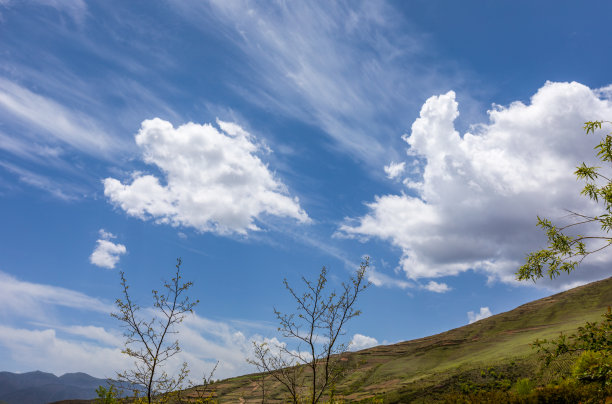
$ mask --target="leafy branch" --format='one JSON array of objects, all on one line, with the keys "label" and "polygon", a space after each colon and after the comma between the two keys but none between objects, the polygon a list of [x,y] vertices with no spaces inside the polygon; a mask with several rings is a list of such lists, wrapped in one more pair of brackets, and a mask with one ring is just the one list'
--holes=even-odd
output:
[{"label": "leafy branch", "polygon": [[[517,275],[518,280],[531,280],[535,281],[543,277],[545,272],[552,279],[564,272],[569,273],[574,270],[588,256],[609,247],[612,243],[612,237],[608,236],[612,228],[612,186],[611,175],[605,175],[599,166],[588,166],[583,162],[574,173],[578,179],[586,182],[581,194],[602,206],[602,213],[595,216],[569,211],[570,215],[575,221],[565,226],[557,227],[547,219],[538,217],[537,226],[545,231],[548,239],[546,248],[527,254],[526,263],[519,268]],[[595,148],[597,157],[609,166],[612,161],[612,136],[608,133]],[[567,230],[577,226],[588,226],[593,224],[598,225],[601,232],[597,234],[573,235],[568,234]],[[585,123],[584,129],[586,134],[595,133],[595,130],[602,128],[602,124],[612,122],[608,121],[590,121]]]},{"label": "leafy branch", "polygon": [[531,345],[543,356],[545,366],[549,366],[554,360],[564,356],[581,353],[574,367],[574,374],[577,379],[583,381],[600,381],[604,387],[612,384],[612,312],[610,306],[602,316],[603,320],[599,322],[588,322],[583,326],[578,328],[577,332],[570,335],[561,334],[554,340],[538,339]]}]

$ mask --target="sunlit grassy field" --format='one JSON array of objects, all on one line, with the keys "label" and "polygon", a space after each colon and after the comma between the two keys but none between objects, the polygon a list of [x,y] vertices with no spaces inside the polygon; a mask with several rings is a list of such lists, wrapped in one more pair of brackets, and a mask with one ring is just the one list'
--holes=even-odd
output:
[{"label": "sunlit grassy field", "polygon": [[[463,327],[425,338],[344,354],[345,372],[335,387],[335,399],[348,402],[431,402],[448,392],[466,390],[478,385],[503,386],[507,387],[521,378],[527,377],[541,381],[546,375],[546,371],[542,372],[539,358],[530,346],[534,339],[556,337],[560,332],[571,333],[587,321],[598,321],[605,310],[612,302],[612,277],[526,304],[511,311],[493,316]],[[220,402],[261,402],[261,391],[256,381],[261,375],[253,374],[221,381],[212,386]],[[279,384],[268,378],[266,382],[266,402],[286,402],[286,396]]]}]

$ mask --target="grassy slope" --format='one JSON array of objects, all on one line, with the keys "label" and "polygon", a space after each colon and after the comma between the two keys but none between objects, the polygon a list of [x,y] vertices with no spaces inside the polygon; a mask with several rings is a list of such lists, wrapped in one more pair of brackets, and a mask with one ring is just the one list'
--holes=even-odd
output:
[{"label": "grassy slope", "polygon": [[[386,402],[427,401],[438,392],[443,392],[466,381],[492,378],[483,375],[482,370],[493,368],[504,372],[510,379],[532,375],[538,369],[538,363],[529,345],[537,338],[555,337],[561,332],[571,332],[587,321],[598,321],[608,305],[612,304],[612,277],[526,304],[511,311],[493,316],[472,324],[429,337],[386,346],[380,346],[358,352],[345,354],[345,362],[350,370],[338,384],[336,390],[347,401],[369,401],[373,397],[381,398]],[[261,392],[254,381],[256,375],[247,375],[218,382],[214,385],[220,402],[261,402]],[[282,400],[283,395],[280,386],[269,381],[266,386],[272,397]]]}]

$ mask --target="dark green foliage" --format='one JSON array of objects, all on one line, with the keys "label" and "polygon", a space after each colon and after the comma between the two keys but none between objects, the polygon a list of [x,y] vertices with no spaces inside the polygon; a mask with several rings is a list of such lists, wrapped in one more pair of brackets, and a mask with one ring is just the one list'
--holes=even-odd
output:
[{"label": "dark green foliage", "polygon": [[603,386],[612,385],[612,358],[608,352],[604,351],[585,351],[578,359],[573,370],[573,376],[579,381],[588,383],[591,382],[597,382],[602,384]]},{"label": "dark green foliage", "polygon": [[[588,397],[594,402],[612,394],[612,313],[609,306],[607,312],[603,314],[602,322],[588,322],[583,326],[578,328],[576,333],[569,335],[562,334],[557,338],[552,340],[540,339],[536,340],[533,345],[543,356],[543,360],[546,367],[557,361],[570,358],[573,362],[571,377],[566,379],[579,385],[586,389],[595,389],[596,394]],[[560,379],[566,375],[559,375]]]},{"label": "dark green foliage", "polygon": [[503,364],[461,373],[455,379],[451,379],[450,385],[444,389],[447,391],[454,391],[458,393],[467,394],[482,392],[492,392],[494,391],[505,392],[509,391],[518,380],[527,373],[530,373],[530,366],[526,363],[522,363],[510,362],[512,363]]},{"label": "dark green foliage", "polygon": [[612,349],[612,312],[609,306],[607,312],[602,315],[603,319],[601,322],[588,322],[583,326],[579,327],[576,333],[569,335],[561,333],[558,338],[552,340],[542,339],[538,339],[533,343],[533,347],[543,354],[543,358],[546,365],[548,365],[554,360],[565,355],[587,351],[598,352],[609,354]]},{"label": "dark green foliage", "polygon": [[517,380],[512,389],[514,393],[518,395],[519,396],[524,396],[530,394],[533,390],[534,386],[534,382],[529,378],[524,378]]},{"label": "dark green foliage", "polygon": [[462,370],[450,371],[451,375],[439,374],[435,384],[422,384],[416,383],[388,393],[379,394],[378,398],[384,403],[428,403],[463,402],[467,403],[476,402],[491,402],[484,399],[498,398],[503,397],[497,403],[505,403],[507,398],[516,395],[513,390],[513,386],[526,375],[534,374],[533,364],[529,361],[522,360],[502,363],[480,368],[469,368]]},{"label": "dark green foliage", "polygon": [[119,392],[115,387],[111,385],[108,389],[103,386],[99,386],[96,390],[98,397],[95,401],[96,404],[116,404],[120,403],[119,398]]},{"label": "dark green foliage", "polygon": [[494,391],[479,391],[467,394],[457,393],[450,393],[443,396],[441,400],[430,401],[435,402],[465,404],[505,403],[514,404],[561,404],[592,403],[601,403],[605,399],[605,395],[592,385],[586,385],[570,384],[566,383],[558,386],[548,386],[535,389],[527,395],[514,393],[510,391],[492,390]]},{"label": "dark green foliage", "polygon": [[[593,216],[576,212],[569,212],[574,219],[572,223],[558,227],[545,218],[538,217],[537,225],[545,231],[548,239],[548,247],[528,254],[525,264],[518,269],[517,277],[520,281],[530,279],[534,281],[544,276],[544,270],[550,278],[554,278],[563,272],[570,273],[588,256],[610,246],[612,242],[612,237],[608,236],[612,226],[612,185],[611,176],[603,172],[600,167],[587,165],[583,163],[576,169],[575,174],[578,179],[585,181],[585,185],[581,193],[593,201],[600,204],[602,208],[600,215]],[[597,156],[609,168],[612,158],[612,136],[608,133],[595,148]],[[569,234],[573,230],[594,224],[600,227],[600,233],[584,234]],[[603,123],[608,121],[585,122],[584,128],[587,134],[594,133],[596,129],[601,129]]]}]

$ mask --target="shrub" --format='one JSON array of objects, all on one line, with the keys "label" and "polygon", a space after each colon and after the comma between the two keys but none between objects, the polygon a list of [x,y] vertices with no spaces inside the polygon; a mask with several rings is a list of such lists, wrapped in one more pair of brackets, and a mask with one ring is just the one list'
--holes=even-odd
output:
[{"label": "shrub", "polygon": [[523,378],[518,380],[515,384],[513,388],[513,390],[518,396],[526,395],[530,394],[533,390],[534,384],[529,378]]},{"label": "shrub", "polygon": [[96,404],[117,404],[120,402],[118,398],[119,394],[118,390],[114,386],[110,385],[108,389],[103,386],[99,386],[96,390],[98,397],[95,401]]},{"label": "shrub", "polygon": [[598,382],[604,385],[612,385],[612,358],[609,353],[609,351],[594,351],[588,350],[583,352],[577,360],[572,371],[572,375],[577,379],[584,382]]}]

